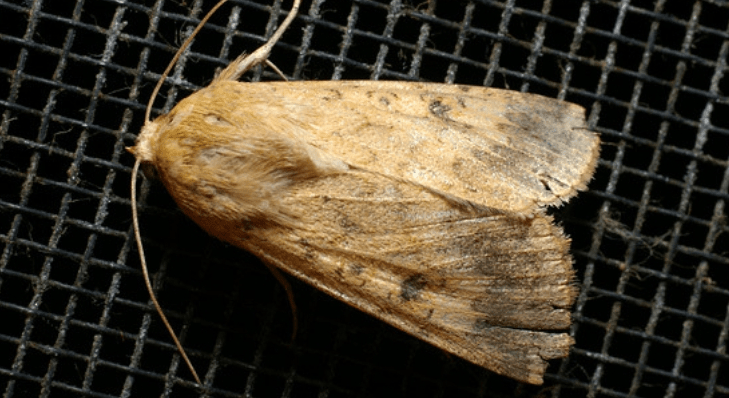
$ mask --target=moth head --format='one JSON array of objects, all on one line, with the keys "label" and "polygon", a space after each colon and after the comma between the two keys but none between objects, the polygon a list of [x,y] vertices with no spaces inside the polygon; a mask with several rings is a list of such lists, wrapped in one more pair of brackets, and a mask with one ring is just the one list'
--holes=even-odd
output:
[{"label": "moth head", "polygon": [[154,153],[153,149],[155,145],[159,130],[160,124],[157,120],[146,122],[137,138],[135,146],[126,148],[128,152],[132,153],[141,163],[154,163]]},{"label": "moth head", "polygon": [[145,122],[141,132],[137,138],[135,146],[127,147],[126,150],[135,156],[141,163],[141,168],[145,177],[149,179],[157,179],[157,174],[156,169],[154,166],[154,154],[153,150],[158,134],[160,124],[157,120]]}]

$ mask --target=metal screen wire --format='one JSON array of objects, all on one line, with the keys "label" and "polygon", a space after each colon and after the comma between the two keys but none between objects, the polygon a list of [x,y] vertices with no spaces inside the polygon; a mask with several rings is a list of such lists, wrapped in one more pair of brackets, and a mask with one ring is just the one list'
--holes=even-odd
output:
[{"label": "metal screen wire", "polygon": [[[291,341],[293,320],[284,289],[255,257],[207,236],[180,212],[160,183],[144,179],[140,193],[142,233],[158,296],[205,384],[197,388],[153,309],[143,284],[137,252],[132,239],[129,184],[133,157],[123,149],[133,144],[143,122],[145,104],[168,61],[214,0],[0,0],[0,393],[3,397],[242,396],[267,397],[469,397],[473,396],[710,397],[729,394],[729,238],[726,215],[729,183],[729,118],[727,68],[729,45],[729,6],[723,1],[654,0],[646,1],[307,0],[270,59],[292,80],[369,79],[439,82],[489,86],[536,93],[580,104],[587,109],[588,124],[603,140],[600,161],[589,191],[553,212],[570,236],[581,290],[574,309],[572,333],[577,341],[568,359],[552,361],[543,386],[522,385],[436,349],[289,277],[298,307],[299,331]],[[232,0],[217,13],[173,69],[152,112],[159,115],[210,80],[232,57],[255,50],[273,31],[291,6],[290,0]],[[243,81],[280,80],[269,67],[244,75]]]}]

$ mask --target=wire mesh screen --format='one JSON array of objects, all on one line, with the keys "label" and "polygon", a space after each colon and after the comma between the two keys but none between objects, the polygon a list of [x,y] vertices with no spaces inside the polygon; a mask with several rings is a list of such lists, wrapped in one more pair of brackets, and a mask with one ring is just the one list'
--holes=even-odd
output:
[{"label": "wire mesh screen", "polygon": [[[181,213],[159,182],[145,181],[140,194],[142,233],[158,297],[205,383],[197,387],[154,311],[144,286],[132,235],[129,184],[133,157],[123,149],[134,143],[154,84],[179,46],[214,2],[206,0],[129,1],[119,0],[0,0],[0,248],[0,389],[3,397],[60,396],[444,397],[465,396],[713,397],[729,394],[729,239],[725,208],[729,197],[729,116],[727,72],[729,45],[729,4],[722,1],[610,1],[308,0],[270,58],[292,80],[362,79],[407,80],[482,85],[542,94],[586,106],[590,128],[600,133],[603,143],[599,167],[588,191],[554,213],[570,236],[581,288],[574,310],[571,332],[577,341],[568,359],[552,361],[543,386],[524,385],[461,360],[378,321],[292,278],[299,332],[292,341],[293,317],[283,288],[254,256],[211,239]],[[213,78],[215,71],[241,53],[255,50],[273,31],[292,4],[287,0],[232,0],[215,15],[173,69],[153,110],[160,114]],[[258,68],[243,80],[278,80],[270,68]]]}]

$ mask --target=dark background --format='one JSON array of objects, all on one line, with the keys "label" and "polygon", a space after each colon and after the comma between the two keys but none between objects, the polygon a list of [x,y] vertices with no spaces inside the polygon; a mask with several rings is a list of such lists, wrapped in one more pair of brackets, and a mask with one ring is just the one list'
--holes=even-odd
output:
[{"label": "dark background", "polygon": [[[270,58],[292,80],[377,79],[430,81],[501,87],[563,99],[586,107],[590,127],[602,135],[601,161],[588,191],[554,213],[570,235],[581,287],[571,331],[577,342],[569,358],[551,363],[544,387],[523,385],[444,353],[290,278],[298,306],[299,334],[291,342],[292,318],[284,290],[255,257],[211,239],[181,214],[161,185],[145,181],[140,198],[142,231],[159,298],[204,381],[205,388],[197,388],[148,300],[132,238],[129,182],[133,157],[124,151],[140,130],[151,90],[174,53],[214,1],[0,0],[0,393],[3,397],[242,396],[265,397],[465,397],[477,396],[610,397],[711,397],[729,394],[729,237],[726,217],[729,183],[729,119],[728,92],[729,6],[725,1],[551,1],[359,0],[305,1],[298,17]],[[218,12],[178,64],[156,102],[157,114],[209,82],[218,68],[243,51],[253,51],[284,16],[292,2],[232,0]],[[244,75],[244,80],[278,80],[270,69]]]}]

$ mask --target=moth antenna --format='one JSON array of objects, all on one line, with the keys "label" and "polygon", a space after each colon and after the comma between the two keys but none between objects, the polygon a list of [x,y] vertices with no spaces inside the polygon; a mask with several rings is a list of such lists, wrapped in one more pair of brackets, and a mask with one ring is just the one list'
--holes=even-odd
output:
[{"label": "moth antenna", "polygon": [[192,41],[205,24],[222,5],[229,0],[221,0],[205,15],[189,37],[185,40],[176,53],[161,76],[150,97],[150,99],[146,108],[145,119],[145,124],[150,121],[151,110],[154,101],[164,81],[175,64],[183,52],[188,48]]},{"label": "moth antenna", "polygon": [[[153,290],[146,263],[138,219],[138,214],[136,198],[136,183],[141,161],[137,158],[133,167],[131,183],[131,201],[134,231],[144,278],[147,289],[155,308],[173,340],[178,350],[191,372],[198,385],[203,385],[196,371],[164,313]],[[300,0],[294,0],[294,4],[288,16],[270,39],[262,46],[251,54],[232,63],[215,79],[237,79],[243,73],[259,63],[266,62],[280,75],[286,79],[282,72],[267,60],[272,48],[296,16],[300,5]],[[162,84],[181,55],[189,46],[197,34],[212,16],[228,0],[220,0],[201,20],[189,37],[185,40],[176,53],[161,76],[151,95],[145,111],[145,125],[150,122],[151,110],[155,99],[161,88]],[[273,272],[274,276],[283,284],[288,294],[290,303],[295,315],[295,306],[289,286],[279,273]],[[296,333],[297,324],[295,316],[294,321],[294,337]]]},{"label": "moth antenna", "polygon": [[[136,196],[136,183],[139,167],[141,163],[138,157],[132,170],[131,191],[131,202],[133,217],[133,225],[142,269],[146,286],[151,299],[160,317],[168,331],[182,357],[197,383],[203,385],[196,371],[164,313],[154,293],[147,268],[138,220]],[[189,46],[194,38],[210,18],[227,0],[221,0],[205,15],[189,37],[185,40],[176,53],[161,76],[151,95],[145,111],[145,125],[150,122],[151,110],[155,99],[164,81],[175,64],[181,55]]]},{"label": "moth antenna", "polygon": [[[300,6],[301,0],[294,0],[294,3],[288,15],[279,27],[267,42],[252,53],[246,56],[242,56],[229,64],[215,79],[215,81],[232,80],[237,80],[242,74],[259,64],[266,61],[273,47],[294,19],[298,12]],[[284,74],[269,62],[268,65],[273,67],[280,76]]]},{"label": "moth antenna", "polygon": [[146,287],[157,312],[162,320],[173,340],[178,350],[188,367],[197,383],[202,386],[202,383],[185,351],[171,326],[160,305],[153,290],[146,263],[145,257],[138,220],[138,215],[136,197],[136,186],[137,176],[141,162],[138,158],[133,166],[131,184],[131,195],[132,217],[134,232]]}]

